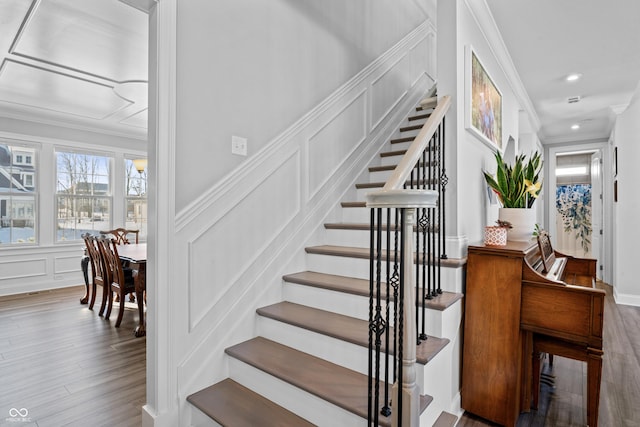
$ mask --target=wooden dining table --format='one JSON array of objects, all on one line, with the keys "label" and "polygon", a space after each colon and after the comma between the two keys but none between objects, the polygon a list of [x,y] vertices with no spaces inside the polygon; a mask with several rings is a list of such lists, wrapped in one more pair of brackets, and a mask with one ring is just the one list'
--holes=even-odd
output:
[{"label": "wooden dining table", "polygon": [[131,268],[138,271],[138,275],[134,277],[135,284],[136,296],[139,314],[139,323],[134,332],[136,337],[141,337],[146,335],[146,323],[144,313],[144,306],[146,286],[146,273],[147,247],[146,243],[139,243],[137,244],[127,244],[118,246],[118,254],[121,260],[128,261]]}]

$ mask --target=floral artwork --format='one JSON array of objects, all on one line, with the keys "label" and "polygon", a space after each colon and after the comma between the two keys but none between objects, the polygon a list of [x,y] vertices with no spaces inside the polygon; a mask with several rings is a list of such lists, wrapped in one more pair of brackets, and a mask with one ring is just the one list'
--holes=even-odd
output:
[{"label": "floral artwork", "polygon": [[580,240],[580,243],[585,253],[589,252],[591,240],[590,241],[591,229],[591,184],[578,184],[576,185],[558,185],[556,191],[556,206],[558,213],[561,215],[565,233],[570,233],[574,232],[576,239]]},{"label": "floral artwork", "polygon": [[476,56],[473,51],[471,54],[471,127],[481,136],[500,149],[502,148],[502,96],[494,83]]}]

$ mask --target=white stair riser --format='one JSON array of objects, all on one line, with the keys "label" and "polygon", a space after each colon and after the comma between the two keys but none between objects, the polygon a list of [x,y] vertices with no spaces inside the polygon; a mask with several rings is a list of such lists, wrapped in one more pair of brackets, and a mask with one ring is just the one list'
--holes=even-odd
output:
[{"label": "white stair riser", "polygon": [[366,420],[318,397],[285,382],[258,369],[234,358],[229,357],[230,378],[292,412],[321,427],[349,426],[366,425]]},{"label": "white stair riser", "polygon": [[461,325],[462,308],[463,300],[461,299],[444,310],[426,310],[426,324],[427,334],[430,335],[451,340],[456,339]]},{"label": "white stair riser", "polygon": [[380,171],[370,172],[369,174],[369,178],[368,182],[385,182],[390,178],[393,173],[393,170],[383,170],[385,171]]},{"label": "white stair riser", "polygon": [[[326,238],[325,240],[327,244],[332,245],[356,247],[368,247],[370,243],[370,230],[338,229],[326,229]],[[386,231],[382,230],[382,243],[383,247],[386,247]],[[391,233],[391,242],[394,242],[394,235]]]},{"label": "white stair riser", "polygon": [[[370,231],[366,229],[343,229],[327,228],[325,231],[325,238],[324,242],[329,245],[347,246],[354,247],[369,247],[370,243]],[[387,239],[387,233],[386,229],[382,229],[382,247],[386,249]],[[394,247],[396,238],[392,231],[390,234],[390,242]],[[400,243],[400,235],[397,236],[398,246]],[[431,243],[431,234],[426,237]]]},{"label": "white stair riser", "polygon": [[188,405],[191,411],[191,420],[189,426],[192,427],[224,427],[192,405]]},{"label": "white stair riser", "polygon": [[368,310],[368,297],[361,296],[343,293],[315,287],[286,282],[283,282],[283,300],[320,309],[327,311],[345,315],[364,320],[368,320],[369,315]]},{"label": "white stair riser", "polygon": [[380,160],[380,164],[384,166],[393,165],[398,165],[402,158],[402,155],[395,155],[393,156],[381,157]]},{"label": "white stair riser", "polygon": [[342,208],[342,222],[349,223],[370,223],[370,208],[362,207],[351,207],[349,208]]}]

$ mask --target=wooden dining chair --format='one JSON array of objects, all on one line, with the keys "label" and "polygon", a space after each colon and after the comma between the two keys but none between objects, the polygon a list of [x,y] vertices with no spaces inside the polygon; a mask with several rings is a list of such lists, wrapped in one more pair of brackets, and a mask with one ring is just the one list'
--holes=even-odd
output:
[{"label": "wooden dining chair", "polygon": [[[100,234],[110,236],[115,239],[117,245],[134,243],[137,244],[139,243],[139,230],[135,229],[127,229],[120,227],[110,230],[103,230],[99,231]],[[134,303],[135,297],[133,293],[129,295],[129,301]],[[128,262],[123,262],[123,266],[126,268],[129,267]]]},{"label": "wooden dining chair", "polygon": [[117,244],[126,244],[133,243],[130,240],[130,235],[134,235],[135,239],[134,243],[138,244],[139,242],[139,230],[128,229],[122,228],[118,228],[111,230],[106,230],[100,231],[100,234],[105,235],[111,235],[115,239]]},{"label": "wooden dining chair", "polygon": [[135,279],[137,275],[137,271],[130,268],[124,268],[118,254],[116,240],[103,235],[98,238],[99,247],[105,259],[106,268],[110,271],[109,296],[107,310],[105,315],[105,319],[109,319],[112,310],[114,293],[119,296],[119,311],[115,326],[119,327],[123,317],[125,306],[125,295],[131,293],[135,292]]},{"label": "wooden dining chair", "polygon": [[91,294],[88,308],[92,310],[96,301],[97,289],[98,284],[103,288],[101,305],[98,314],[102,317],[108,297],[109,282],[108,271],[105,266],[105,261],[99,249],[96,237],[86,232],[82,237],[85,243],[91,268],[90,283]]}]

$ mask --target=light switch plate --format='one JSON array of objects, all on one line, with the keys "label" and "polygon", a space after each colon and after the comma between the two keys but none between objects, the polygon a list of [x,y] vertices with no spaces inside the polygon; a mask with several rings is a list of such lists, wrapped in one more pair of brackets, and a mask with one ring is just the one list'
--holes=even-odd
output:
[{"label": "light switch plate", "polygon": [[244,138],[237,136],[232,136],[232,154],[247,156],[247,147],[248,143],[246,138]]}]

